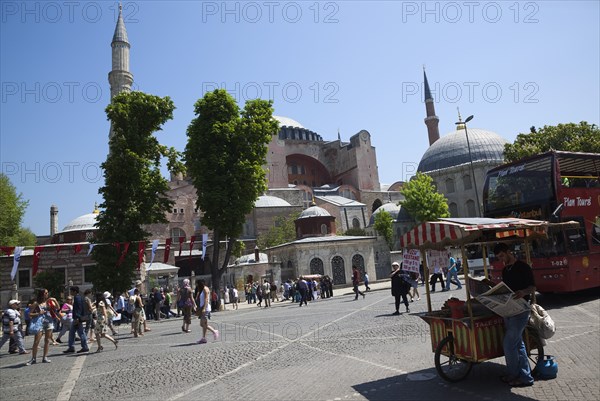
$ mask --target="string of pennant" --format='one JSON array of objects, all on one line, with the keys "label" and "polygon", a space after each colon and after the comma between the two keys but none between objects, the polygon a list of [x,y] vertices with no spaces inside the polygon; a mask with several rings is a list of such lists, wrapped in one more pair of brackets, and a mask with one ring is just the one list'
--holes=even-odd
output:
[{"label": "string of pennant", "polygon": [[[54,249],[57,258],[59,252],[64,249],[70,247],[73,249],[73,255],[80,253],[85,243],[79,243],[70,245],[62,244],[41,246],[33,246],[32,278],[38,273],[40,259],[43,252],[50,249]],[[122,264],[129,251],[131,242],[115,242],[111,244],[107,243],[90,243],[87,254],[88,257],[96,246],[112,246],[116,248],[116,252],[119,257],[116,263],[117,268]],[[21,256],[25,246],[0,246],[0,254],[13,255],[13,267],[11,273],[11,281],[16,275]],[[138,261],[136,270],[140,270],[146,248],[147,241],[140,241],[132,243],[137,245]],[[165,251],[164,251],[163,264],[168,262],[173,238],[167,238],[164,243]],[[152,254],[150,263],[147,269],[152,265],[160,241],[157,239],[152,241]],[[208,234],[202,234],[202,259],[204,260],[208,238]],[[181,256],[183,245],[186,241],[186,236],[181,236],[177,238],[179,245],[179,256]],[[196,241],[196,236],[191,236],[189,243],[189,257],[191,258],[193,247]]]}]

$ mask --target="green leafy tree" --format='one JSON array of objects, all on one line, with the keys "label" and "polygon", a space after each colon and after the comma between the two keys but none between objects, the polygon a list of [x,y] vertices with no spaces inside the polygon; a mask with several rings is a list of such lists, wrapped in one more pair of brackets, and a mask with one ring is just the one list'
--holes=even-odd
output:
[{"label": "green leafy tree", "polygon": [[37,273],[35,277],[33,278],[33,282],[36,288],[43,288],[47,289],[51,297],[53,297],[60,301],[61,299],[61,293],[64,297],[65,287],[64,283],[65,279],[64,271],[62,272],[52,269],[47,269]]},{"label": "green leafy tree", "polygon": [[583,121],[578,124],[573,123],[559,124],[556,126],[545,126],[539,129],[531,126],[530,133],[525,134],[523,133],[518,134],[516,140],[511,144],[505,144],[504,155],[507,162],[512,162],[522,158],[539,154],[548,151],[555,150],[596,153],[600,153],[600,130],[597,125]]},{"label": "green leafy tree", "polygon": [[287,216],[277,216],[274,220],[274,225],[266,232],[259,234],[257,241],[257,244],[260,249],[264,249],[290,242],[295,241],[296,239],[295,220],[299,217],[299,213],[294,213]]},{"label": "green leafy tree", "polygon": [[405,183],[400,191],[406,200],[400,202],[401,206],[406,208],[410,215],[415,219],[417,224],[427,221],[432,221],[444,217],[449,217],[449,213],[448,209],[447,200],[444,195],[438,192],[433,184],[432,178],[425,174],[418,172],[409,182]]},{"label": "green leafy tree", "polygon": [[360,228],[350,228],[345,232],[341,235],[348,236],[366,236],[366,233],[364,229]]},{"label": "green leafy tree", "polygon": [[393,219],[390,213],[385,210],[381,210],[381,211],[375,214],[374,225],[374,229],[379,235],[383,236],[390,249],[393,249]]},{"label": "green leafy tree", "polygon": [[[144,230],[143,225],[157,223],[167,223],[165,213],[172,208],[173,201],[167,197],[168,186],[160,171],[160,162],[162,157],[168,157],[169,150],[160,144],[153,134],[167,121],[172,119],[175,106],[169,97],[162,98],[140,92],[124,92],[113,98],[112,102],[106,109],[107,115],[112,124],[113,132],[109,145],[110,152],[102,167],[104,171],[105,185],[98,190],[104,199],[98,219],[95,242],[108,245],[94,247],[93,257],[97,263],[96,267],[90,270],[91,281],[96,289],[103,290],[123,291],[129,288],[135,276],[138,260],[138,253],[137,241],[146,241],[150,235]],[[110,244],[130,242],[129,250],[124,253],[124,244],[118,249]]]},{"label": "green leafy tree", "polygon": [[[277,132],[278,124],[272,117],[272,102],[258,99],[247,101],[244,108],[241,112],[234,99],[224,90],[217,90],[207,93],[195,103],[195,117],[191,122],[187,131],[188,140],[184,154],[187,170],[197,191],[197,206],[204,212],[203,223],[213,232],[213,256],[210,262],[213,287],[220,288],[221,277],[231,255],[233,245],[241,233],[246,215],[252,211],[255,201],[266,188],[266,173],[262,166],[266,163],[267,146],[273,134]],[[221,267],[219,263],[220,240],[227,238],[225,256]]]},{"label": "green leafy tree", "polygon": [[5,174],[0,173],[0,244],[3,246],[26,246],[35,245],[36,239],[34,234],[28,229],[21,227],[22,220],[26,209],[28,205],[28,201],[23,199],[22,193],[17,194],[16,189]]}]

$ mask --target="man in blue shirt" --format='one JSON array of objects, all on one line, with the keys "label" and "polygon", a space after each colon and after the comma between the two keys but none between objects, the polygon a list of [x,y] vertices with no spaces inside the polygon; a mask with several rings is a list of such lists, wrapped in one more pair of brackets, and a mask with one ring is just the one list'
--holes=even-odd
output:
[{"label": "man in blue shirt", "polygon": [[450,290],[450,284],[451,282],[456,285],[457,285],[458,289],[462,289],[462,286],[458,278],[457,269],[457,264],[455,259],[449,254],[449,265],[448,272],[446,278],[446,285],[445,290],[448,291]]}]

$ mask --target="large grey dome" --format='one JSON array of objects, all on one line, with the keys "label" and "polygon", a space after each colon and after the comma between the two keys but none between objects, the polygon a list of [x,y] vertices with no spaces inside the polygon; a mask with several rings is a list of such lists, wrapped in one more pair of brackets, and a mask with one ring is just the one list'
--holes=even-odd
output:
[{"label": "large grey dome", "polygon": [[[429,147],[423,156],[418,167],[418,172],[427,172],[446,168],[464,164],[470,162],[466,137],[464,129],[460,129],[442,137]],[[484,160],[496,162],[500,164],[504,162],[503,152],[505,143],[509,143],[504,138],[493,132],[475,128],[468,128],[468,134],[472,157],[473,162]]]},{"label": "large grey dome", "polygon": [[291,204],[284,200],[280,198],[272,196],[263,195],[259,196],[255,203],[255,208],[270,207],[290,207]]}]

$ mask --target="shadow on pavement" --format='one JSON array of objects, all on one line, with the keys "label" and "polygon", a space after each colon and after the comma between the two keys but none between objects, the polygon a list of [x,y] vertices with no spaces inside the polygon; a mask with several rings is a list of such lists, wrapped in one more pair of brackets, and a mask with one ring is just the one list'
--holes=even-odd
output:
[{"label": "shadow on pavement", "polygon": [[572,306],[600,299],[598,288],[589,289],[567,294],[553,294],[549,293],[545,294],[538,294],[536,297],[536,302],[545,308],[554,309],[558,309]]},{"label": "shadow on pavement", "polygon": [[359,384],[353,386],[354,390],[366,399],[371,401],[388,400],[392,401],[401,400],[438,400],[442,401],[465,400],[479,400],[487,398],[498,400],[507,400],[522,401],[535,399],[515,393],[515,389],[498,380],[503,371],[503,365],[487,362],[483,364],[475,365],[471,373],[463,380],[457,383],[450,383],[445,381],[438,376],[435,368],[426,369]]}]

